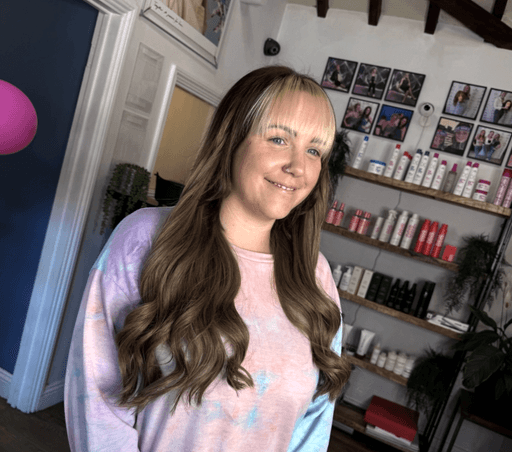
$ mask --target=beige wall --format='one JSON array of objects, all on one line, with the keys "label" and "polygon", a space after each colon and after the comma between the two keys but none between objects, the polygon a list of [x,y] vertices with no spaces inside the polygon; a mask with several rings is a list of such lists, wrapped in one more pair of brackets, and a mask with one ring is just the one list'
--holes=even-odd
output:
[{"label": "beige wall", "polygon": [[184,184],[210,119],[214,111],[214,107],[176,86],[173,94],[156,162],[150,184],[150,189],[154,189],[156,184],[156,172],[165,179]]}]

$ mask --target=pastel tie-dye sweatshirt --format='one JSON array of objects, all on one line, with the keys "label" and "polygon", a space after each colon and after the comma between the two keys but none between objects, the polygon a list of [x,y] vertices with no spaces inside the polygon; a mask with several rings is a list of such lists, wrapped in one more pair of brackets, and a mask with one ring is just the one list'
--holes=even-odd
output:
[{"label": "pastel tie-dye sweatshirt", "polygon": [[[201,406],[189,405],[181,399],[173,416],[169,412],[172,394],[166,394],[147,406],[137,417],[132,410],[118,407],[113,401],[121,382],[114,336],[122,327],[127,314],[140,303],[138,283],[142,267],[152,243],[172,208],[143,208],[124,219],[114,231],[91,271],[77,319],[70,349],[65,382],[65,413],[69,440],[72,452],[275,452],[294,451],[313,452],[326,451],[329,442],[334,406],[325,394],[313,401],[319,374],[313,363],[309,340],[295,328],[285,316],[271,282],[273,255],[253,252],[232,246],[240,266],[241,287],[234,304],[250,331],[250,342],[243,366],[252,376],[255,386],[236,392],[220,377],[207,389]],[[340,302],[327,259],[320,253],[315,274],[325,291],[339,306]],[[158,357],[163,373],[167,373],[172,365],[164,348],[160,348]],[[341,327],[333,342],[333,350],[341,354]]]}]

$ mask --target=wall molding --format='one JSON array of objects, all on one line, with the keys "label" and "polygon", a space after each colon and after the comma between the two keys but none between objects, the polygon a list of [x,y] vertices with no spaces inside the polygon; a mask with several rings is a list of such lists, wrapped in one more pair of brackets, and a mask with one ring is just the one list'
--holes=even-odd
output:
[{"label": "wall molding", "polygon": [[40,411],[59,403],[63,402],[64,398],[64,390],[65,380],[64,378],[47,386],[44,391],[40,398],[36,411]]},{"label": "wall molding", "polygon": [[5,398],[3,399],[8,399],[11,382],[12,378],[12,374],[2,368],[0,368],[0,397]]},{"label": "wall molding", "polygon": [[[36,411],[39,407],[64,311],[97,177],[118,85],[129,42],[140,10],[136,0],[83,0],[99,10],[93,38],[71,129],[65,156],[45,238],[27,315],[16,365],[10,383],[8,401],[11,406],[27,413]],[[51,394],[57,392],[57,386],[51,385],[49,389]]]}]

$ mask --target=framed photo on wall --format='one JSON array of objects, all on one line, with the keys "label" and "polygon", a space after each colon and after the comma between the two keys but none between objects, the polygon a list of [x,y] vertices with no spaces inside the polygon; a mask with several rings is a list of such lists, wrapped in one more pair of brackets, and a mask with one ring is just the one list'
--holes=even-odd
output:
[{"label": "framed photo on wall", "polygon": [[321,86],[326,88],[348,93],[354,77],[358,63],[351,61],[329,57],[326,66],[322,79]]},{"label": "framed photo on wall", "polygon": [[357,131],[362,133],[369,134],[370,132],[379,107],[378,103],[371,102],[355,98],[350,98],[345,114],[341,123],[341,127],[347,129]]},{"label": "framed photo on wall", "polygon": [[398,103],[415,107],[425,79],[425,75],[394,69],[385,99],[387,101]]},{"label": "framed photo on wall", "polygon": [[382,99],[391,71],[391,68],[384,67],[363,63],[361,62],[352,91],[352,94],[378,99]]},{"label": "framed photo on wall", "polygon": [[463,156],[470,137],[473,126],[473,124],[456,120],[450,118],[440,117],[430,148],[460,156]]},{"label": "framed photo on wall", "polygon": [[491,89],[480,120],[482,122],[494,124],[499,126],[512,127],[512,92],[496,89]]},{"label": "framed photo on wall", "polygon": [[512,133],[480,125],[478,125],[467,157],[498,165],[502,164],[505,154],[511,139]]},{"label": "framed photo on wall", "polygon": [[482,86],[453,81],[446,100],[443,113],[475,120],[477,115],[485,93],[487,88]]},{"label": "framed photo on wall", "polygon": [[396,141],[403,142],[404,140],[413,115],[413,111],[403,108],[382,104],[377,122],[374,129],[373,135],[391,139]]}]

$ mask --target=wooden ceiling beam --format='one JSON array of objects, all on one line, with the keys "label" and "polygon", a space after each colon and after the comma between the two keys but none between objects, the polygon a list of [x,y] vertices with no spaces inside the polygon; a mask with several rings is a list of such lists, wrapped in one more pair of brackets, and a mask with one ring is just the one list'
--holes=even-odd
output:
[{"label": "wooden ceiling beam", "polygon": [[481,37],[486,41],[500,48],[512,50],[512,29],[491,13],[490,13],[471,0],[430,0],[430,2],[438,6],[460,22],[473,32]]},{"label": "wooden ceiling beam", "polygon": [[[505,10],[507,4],[507,0],[495,0],[492,11],[492,14],[499,19],[502,20]],[[485,40],[485,42],[490,42],[487,40]]]},{"label": "wooden ceiling beam", "polygon": [[373,26],[377,26],[380,18],[382,7],[382,0],[369,0],[369,7],[368,24]]},{"label": "wooden ceiling beam", "polygon": [[430,34],[434,34],[436,29],[439,18],[440,12],[440,7],[432,2],[429,2],[424,32]]},{"label": "wooden ceiling beam", "polygon": [[329,8],[329,0],[317,0],[317,16],[323,18],[325,18],[328,10]]}]

